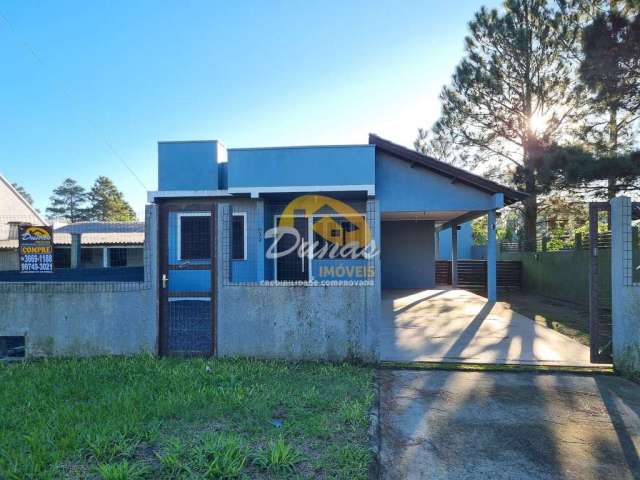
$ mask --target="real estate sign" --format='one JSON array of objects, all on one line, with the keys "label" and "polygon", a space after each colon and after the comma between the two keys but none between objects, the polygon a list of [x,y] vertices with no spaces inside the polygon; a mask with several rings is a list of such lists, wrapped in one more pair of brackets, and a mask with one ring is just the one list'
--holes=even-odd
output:
[{"label": "real estate sign", "polygon": [[53,236],[51,227],[39,226],[19,226],[19,249],[20,273],[49,273],[53,272]]}]

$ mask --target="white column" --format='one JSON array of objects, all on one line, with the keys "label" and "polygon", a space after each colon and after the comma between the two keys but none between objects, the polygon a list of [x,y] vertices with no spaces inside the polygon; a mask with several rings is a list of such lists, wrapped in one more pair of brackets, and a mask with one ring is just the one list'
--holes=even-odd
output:
[{"label": "white column", "polygon": [[495,210],[488,210],[487,229],[487,297],[489,302],[495,302],[497,299],[497,286],[496,263],[496,214]]},{"label": "white column", "polygon": [[70,268],[79,268],[81,263],[81,234],[71,233],[70,262]]},{"label": "white column", "polygon": [[458,288],[458,253],[457,230],[458,226],[455,224],[451,224],[451,258],[452,280],[452,288]]}]

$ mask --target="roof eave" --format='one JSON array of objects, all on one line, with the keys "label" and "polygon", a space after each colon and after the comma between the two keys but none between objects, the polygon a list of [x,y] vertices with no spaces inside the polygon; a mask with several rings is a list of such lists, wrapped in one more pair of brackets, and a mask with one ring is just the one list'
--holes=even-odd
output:
[{"label": "roof eave", "polygon": [[526,199],[529,195],[527,193],[512,189],[493,181],[425,155],[389,141],[374,134],[369,134],[369,143],[384,151],[410,163],[421,166],[440,174],[454,179],[489,193],[500,193],[504,194],[504,201],[505,205],[510,205]]}]

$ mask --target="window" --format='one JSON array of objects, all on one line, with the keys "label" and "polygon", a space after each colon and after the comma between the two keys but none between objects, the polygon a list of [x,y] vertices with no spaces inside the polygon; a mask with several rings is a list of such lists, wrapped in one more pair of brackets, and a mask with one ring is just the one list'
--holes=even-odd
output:
[{"label": "window", "polygon": [[128,248],[108,248],[109,264],[110,267],[122,267],[127,266],[127,258]]},{"label": "window", "polygon": [[[296,248],[285,255],[278,255],[275,264],[275,276],[278,281],[308,281],[310,276],[309,273],[309,259],[307,256],[299,257],[300,249]],[[309,218],[296,216],[293,219],[293,228],[297,231],[301,241],[308,243],[309,239]],[[277,242],[277,253],[289,251],[296,244],[296,240],[293,235],[286,234]],[[281,217],[276,215],[275,224],[278,225],[278,219]]]},{"label": "window", "polygon": [[210,214],[203,212],[199,213],[179,214],[178,247],[178,260],[207,260],[211,258]]},{"label": "window", "polygon": [[90,268],[94,268],[103,267],[103,248],[81,248],[81,267]]},{"label": "window", "polygon": [[71,264],[71,248],[59,248],[55,247],[53,255],[54,269],[59,269],[70,268]]},{"label": "window", "polygon": [[232,260],[246,260],[247,239],[246,224],[246,213],[233,213],[232,234]]}]

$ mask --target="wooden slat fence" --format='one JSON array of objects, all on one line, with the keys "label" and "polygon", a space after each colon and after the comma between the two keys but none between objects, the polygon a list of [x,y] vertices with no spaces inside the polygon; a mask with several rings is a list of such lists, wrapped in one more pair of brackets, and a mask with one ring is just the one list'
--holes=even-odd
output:
[{"label": "wooden slat fence", "polygon": [[[475,291],[486,291],[487,267],[487,262],[484,260],[458,260],[458,287],[464,289]],[[522,269],[522,265],[520,261],[497,261],[497,287],[502,290],[517,290],[521,289]],[[451,276],[451,261],[440,260],[436,262],[436,283],[442,285],[451,285],[452,281]]]}]

